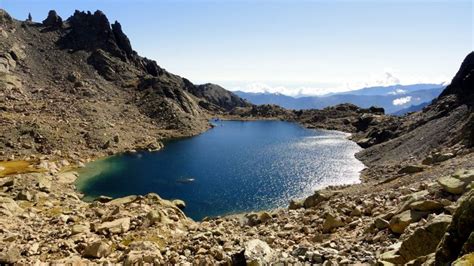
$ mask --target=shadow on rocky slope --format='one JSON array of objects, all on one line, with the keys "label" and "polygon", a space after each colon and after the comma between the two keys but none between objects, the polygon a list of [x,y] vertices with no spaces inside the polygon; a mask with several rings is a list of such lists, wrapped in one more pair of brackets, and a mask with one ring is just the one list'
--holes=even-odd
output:
[{"label": "shadow on rocky slope", "polygon": [[67,151],[63,156],[77,157],[79,153],[97,156],[137,148],[158,148],[163,138],[195,135],[209,128],[208,118],[236,107],[250,105],[237,96],[216,85],[209,84],[197,86],[185,79],[164,70],[155,61],[139,56],[132,48],[130,41],[117,21],[111,25],[106,17],[100,10],[93,13],[77,11],[65,21],[54,11],[50,11],[43,23],[13,20],[5,11],[0,10],[0,30],[1,34],[0,51],[0,108],[2,115],[0,122],[0,158],[6,155],[57,154]]}]

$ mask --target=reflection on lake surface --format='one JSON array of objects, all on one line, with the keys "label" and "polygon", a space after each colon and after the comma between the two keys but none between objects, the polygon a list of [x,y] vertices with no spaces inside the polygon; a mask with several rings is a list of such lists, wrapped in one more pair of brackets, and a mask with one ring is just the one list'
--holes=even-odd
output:
[{"label": "reflection on lake surface", "polygon": [[143,194],[154,192],[167,199],[183,199],[187,205],[184,213],[195,219],[232,213],[281,207],[287,207],[289,199],[307,197],[316,189],[329,185],[355,183],[359,181],[359,171],[363,169],[364,165],[353,156],[360,150],[359,146],[346,138],[346,134],[338,132],[310,130],[293,123],[278,121],[219,121],[214,128],[198,136],[166,142],[163,150],[156,152],[143,152],[115,156],[88,164],[81,172],[81,176],[77,183],[78,188],[89,197],[103,195],[118,197],[133,194]]}]

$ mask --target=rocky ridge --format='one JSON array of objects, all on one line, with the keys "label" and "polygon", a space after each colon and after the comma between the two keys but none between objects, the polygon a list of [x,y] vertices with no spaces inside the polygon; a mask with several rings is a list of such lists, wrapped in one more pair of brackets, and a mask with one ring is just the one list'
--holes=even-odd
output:
[{"label": "rocky ridge", "polygon": [[[0,11],[1,34],[0,83],[2,96],[0,100],[2,159],[35,154],[34,160],[0,162],[0,263],[21,263],[32,264],[40,262],[75,263],[174,264],[211,264],[260,265],[269,263],[298,264],[394,264],[429,265],[439,263],[469,264],[473,259],[473,203],[474,159],[472,153],[472,53],[467,57],[453,81],[436,101],[422,111],[399,119],[383,115],[383,109],[362,109],[348,104],[325,109],[296,112],[273,106],[251,106],[214,85],[197,86],[158,67],[156,63],[136,55],[118,23],[110,24],[101,12],[90,13],[76,12],[74,16],[64,21],[53,11],[42,24],[15,21],[6,12]],[[83,158],[141,147],[158,149],[161,138],[196,134],[208,127],[207,118],[213,116],[246,119],[264,118],[297,121],[308,127],[336,129],[352,132],[355,141],[367,148],[357,156],[370,167],[363,172],[364,184],[326,188],[305,199],[291,201],[288,209],[212,218],[198,223],[187,218],[179,208],[185,207],[182,202],[165,200],[154,194],[113,199],[102,197],[91,203],[83,202],[74,185],[77,175],[73,170]],[[97,32],[88,30],[90,25],[103,30]],[[83,39],[98,38],[85,43]],[[114,121],[124,121],[118,127]],[[158,136],[150,141],[149,135]]]},{"label": "rocky ridge", "polygon": [[2,152],[0,158],[7,159],[6,154],[19,158],[34,154],[55,155],[76,160],[80,157],[95,157],[133,149],[159,149],[162,139],[173,137],[191,136],[202,132],[210,127],[208,120],[211,116],[221,113],[234,106],[249,106],[245,101],[215,85],[195,85],[183,78],[170,73],[158,66],[156,62],[140,56],[132,48],[130,42],[118,22],[111,24],[100,10],[93,13],[76,11],[70,18],[63,20],[52,10],[42,23],[14,20],[5,11],[0,10],[1,41],[0,46],[0,131],[0,147]]}]

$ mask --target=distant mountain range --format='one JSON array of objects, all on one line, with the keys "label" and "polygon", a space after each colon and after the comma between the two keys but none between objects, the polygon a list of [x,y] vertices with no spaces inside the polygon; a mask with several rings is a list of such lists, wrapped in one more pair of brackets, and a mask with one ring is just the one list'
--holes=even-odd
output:
[{"label": "distant mountain range", "polygon": [[254,104],[276,104],[289,109],[319,109],[343,103],[351,103],[364,108],[375,106],[383,107],[387,113],[395,113],[413,106],[417,106],[424,103],[428,103],[442,92],[444,85],[438,84],[415,84],[413,85],[398,85],[382,87],[370,87],[347,92],[329,94],[320,96],[293,97],[277,93],[251,93],[239,91],[235,91],[236,94]]}]

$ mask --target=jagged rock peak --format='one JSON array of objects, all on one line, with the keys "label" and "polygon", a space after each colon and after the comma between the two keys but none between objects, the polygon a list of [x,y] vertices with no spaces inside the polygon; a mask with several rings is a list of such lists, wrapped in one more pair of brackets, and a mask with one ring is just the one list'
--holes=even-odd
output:
[{"label": "jagged rock peak", "polygon": [[46,19],[42,21],[43,25],[49,27],[58,28],[62,27],[63,23],[63,21],[61,17],[59,16],[55,10],[50,10]]},{"label": "jagged rock peak", "polygon": [[118,21],[114,21],[116,22],[112,25],[112,29],[117,45],[129,55],[134,54],[129,38],[123,33],[121,25]]},{"label": "jagged rock peak", "polygon": [[117,22],[110,26],[109,20],[103,12],[99,10],[95,11],[93,14],[89,11],[85,12],[76,10],[74,14],[67,20],[70,26],[70,30],[68,33],[60,42],[63,47],[75,50],[83,50],[94,51],[97,49],[101,49],[108,52],[114,56],[121,58],[124,61],[136,54],[132,48],[129,39],[123,32],[120,24]]},{"label": "jagged rock peak", "polygon": [[445,90],[441,93],[440,98],[452,94],[456,95],[461,102],[467,103],[470,105],[474,105],[473,100],[474,102],[474,52],[470,52],[466,57],[460,67],[460,68],[455,76],[452,80],[450,85],[447,86]]}]

